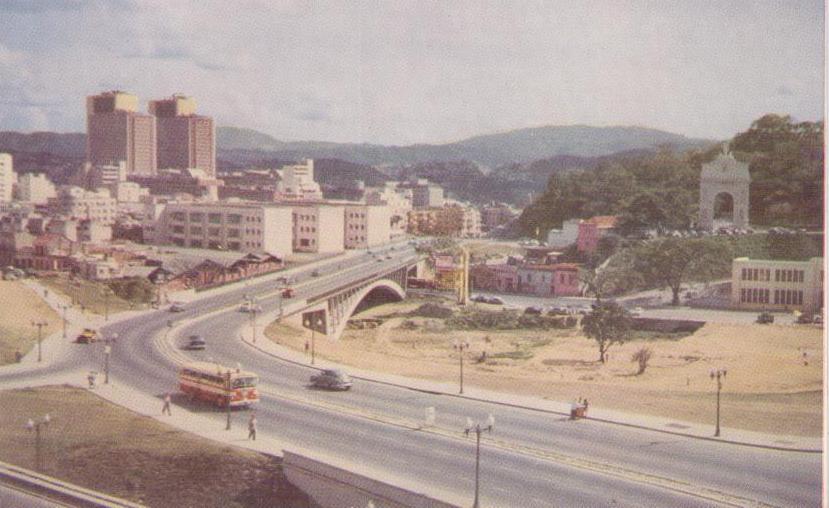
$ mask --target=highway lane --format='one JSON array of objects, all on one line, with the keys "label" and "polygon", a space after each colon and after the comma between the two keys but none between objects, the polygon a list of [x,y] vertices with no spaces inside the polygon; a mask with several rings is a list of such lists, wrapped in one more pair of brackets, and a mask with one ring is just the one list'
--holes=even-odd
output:
[{"label": "highway lane", "polygon": [[209,352],[193,353],[194,357],[216,356],[233,365],[238,362],[262,376],[263,382],[279,386],[280,391],[295,397],[316,401],[346,405],[357,411],[408,419],[414,422],[423,421],[425,407],[435,406],[438,426],[461,429],[467,417],[483,419],[490,413],[496,417],[498,440],[537,450],[548,451],[682,481],[780,506],[817,506],[820,493],[820,455],[758,449],[627,428],[599,422],[585,421],[573,422],[561,416],[409,390],[360,380],[349,393],[336,393],[308,390],[307,382],[314,369],[274,359],[248,347],[241,347],[233,334],[246,323],[244,313],[224,314],[197,322],[181,331],[183,336],[196,332],[208,338]]}]

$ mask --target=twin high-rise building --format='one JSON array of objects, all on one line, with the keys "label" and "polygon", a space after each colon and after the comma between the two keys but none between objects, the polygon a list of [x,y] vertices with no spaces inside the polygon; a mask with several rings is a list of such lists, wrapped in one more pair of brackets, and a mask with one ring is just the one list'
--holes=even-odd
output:
[{"label": "twin high-rise building", "polygon": [[154,176],[161,169],[173,168],[182,169],[199,168],[210,176],[215,176],[215,130],[212,118],[195,114],[196,107],[194,99],[176,94],[170,98],[149,102],[150,115],[138,112],[138,98],[134,95],[120,91],[111,91],[87,97],[87,161],[95,166],[116,165],[121,161],[125,162],[127,175]]}]

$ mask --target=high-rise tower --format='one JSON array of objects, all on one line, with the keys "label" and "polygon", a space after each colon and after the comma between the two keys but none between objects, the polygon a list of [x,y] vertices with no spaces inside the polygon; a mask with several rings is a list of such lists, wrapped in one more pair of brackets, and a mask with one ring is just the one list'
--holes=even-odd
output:
[{"label": "high-rise tower", "polygon": [[196,114],[196,104],[194,99],[177,94],[167,99],[151,101],[149,105],[149,111],[155,117],[158,137],[157,158],[157,167],[162,169],[173,168],[186,169],[197,168],[203,170],[207,176],[214,177],[216,169],[215,138],[215,128],[213,118]]},{"label": "high-rise tower", "polygon": [[87,161],[95,166],[104,165],[117,165],[119,161],[125,161],[128,175],[132,174],[149,176],[156,174],[156,124],[153,116],[137,112],[138,98],[134,95],[120,91],[111,91],[87,97]]}]

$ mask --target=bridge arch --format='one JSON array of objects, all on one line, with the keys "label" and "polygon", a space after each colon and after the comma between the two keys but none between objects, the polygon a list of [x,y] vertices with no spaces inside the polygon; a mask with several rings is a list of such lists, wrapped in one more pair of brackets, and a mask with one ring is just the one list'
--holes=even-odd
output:
[{"label": "bridge arch", "polygon": [[363,287],[341,302],[329,301],[328,309],[329,315],[336,318],[330,320],[331,326],[329,334],[330,338],[335,339],[339,339],[346,326],[348,320],[358,309],[369,296],[374,295],[385,295],[398,301],[405,299],[406,294],[404,289],[395,281],[388,279],[379,279]]}]

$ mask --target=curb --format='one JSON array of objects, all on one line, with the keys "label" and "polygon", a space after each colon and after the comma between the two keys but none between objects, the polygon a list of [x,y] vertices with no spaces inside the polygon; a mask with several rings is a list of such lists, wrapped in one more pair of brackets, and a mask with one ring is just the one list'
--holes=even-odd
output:
[{"label": "curb", "polygon": [[[823,453],[823,449],[807,448],[797,448],[725,439],[703,436],[656,428],[644,425],[594,417],[584,417],[583,420],[591,421],[677,436],[726,444],[778,451],[802,453]],[[446,396],[526,410],[547,414],[565,416],[570,416],[569,413],[547,409],[465,395],[409,386],[389,381],[380,380],[364,376],[352,375],[354,379],[400,388],[422,393]],[[269,356],[291,364],[318,370],[323,370],[319,367],[312,366],[278,355],[248,341],[240,334],[241,339],[243,343]]]}]

